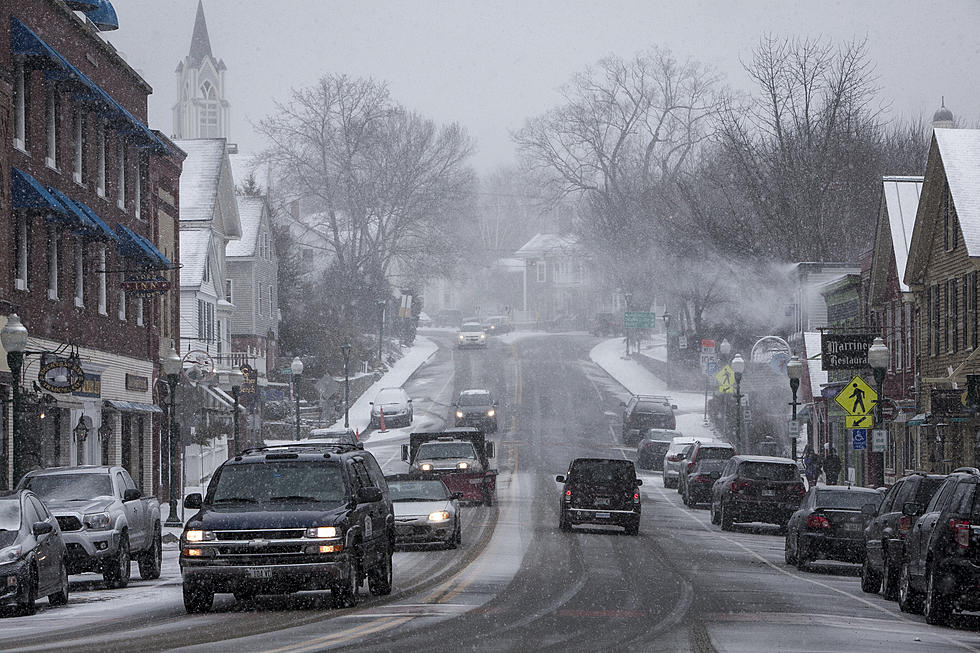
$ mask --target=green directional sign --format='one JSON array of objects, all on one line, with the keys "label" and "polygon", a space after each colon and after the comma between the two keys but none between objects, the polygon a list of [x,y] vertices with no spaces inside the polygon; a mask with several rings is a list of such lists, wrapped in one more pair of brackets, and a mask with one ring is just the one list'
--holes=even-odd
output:
[{"label": "green directional sign", "polygon": [[650,329],[654,328],[656,318],[655,313],[642,311],[628,311],[624,313],[624,328]]}]

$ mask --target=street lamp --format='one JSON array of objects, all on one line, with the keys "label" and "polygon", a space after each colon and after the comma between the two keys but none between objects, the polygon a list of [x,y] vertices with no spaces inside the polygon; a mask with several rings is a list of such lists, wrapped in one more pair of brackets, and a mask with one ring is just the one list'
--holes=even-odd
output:
[{"label": "street lamp", "polygon": [[232,394],[234,401],[233,428],[233,447],[236,454],[240,451],[239,438],[239,401],[241,386],[244,379],[244,375],[240,369],[236,367],[232,367],[228,374]]},{"label": "street lamp", "polygon": [[[798,356],[793,355],[787,364],[786,369],[792,394],[792,420],[795,424],[797,420],[797,395],[802,375],[802,363]],[[791,434],[791,456],[794,461],[797,459],[797,440],[799,432],[797,425],[797,430]]]},{"label": "street lamp", "polygon": [[293,360],[290,365],[294,387],[294,391],[296,403],[296,419],[295,440],[300,440],[300,405],[299,380],[305,366],[297,355]]},{"label": "street lamp", "polygon": [[732,359],[730,364],[735,375],[736,389],[735,396],[737,405],[736,420],[736,441],[741,450],[747,449],[742,447],[741,436],[742,414],[741,404],[743,396],[740,390],[740,384],[745,368],[745,361],[738,352]]},{"label": "street lamp", "polygon": [[[16,474],[20,469],[20,379],[24,353],[27,346],[28,332],[16,313],[12,313],[7,317],[7,322],[0,332],[0,342],[6,352],[8,365],[13,380],[12,391],[12,424],[14,469]],[[7,461],[4,457],[3,474],[4,482],[7,478]],[[6,482],[2,485],[6,488]]]},{"label": "street lamp", "polygon": [[[883,385],[890,360],[890,352],[881,337],[876,337],[868,351],[868,361],[873,371],[875,381],[877,386],[878,400],[875,407],[876,421],[880,429],[883,425],[882,409],[883,393]],[[880,451],[878,459],[878,485],[884,485],[884,451]]]},{"label": "street lamp", "polygon": [[167,378],[170,398],[169,415],[169,444],[168,448],[169,462],[169,513],[164,525],[168,527],[179,527],[183,525],[177,515],[178,507],[178,481],[176,477],[176,448],[178,444],[178,431],[175,416],[175,408],[176,390],[182,366],[182,361],[172,345],[169,351],[163,359],[162,364],[163,371]]},{"label": "street lamp", "polygon": [[668,387],[671,383],[670,345],[669,338],[669,327],[672,316],[670,313],[665,312],[662,317],[665,325],[665,350],[666,358],[665,362],[666,366],[667,378],[666,380]]},{"label": "street lamp", "polygon": [[384,319],[386,304],[386,300],[379,300],[377,304],[379,311],[379,327],[378,350],[378,361],[379,367],[382,365],[383,357],[382,345],[383,341],[383,333]]},{"label": "street lamp", "polygon": [[345,379],[344,392],[344,402],[345,412],[344,427],[349,429],[349,364],[351,344],[345,343],[341,348],[344,360],[344,375]]},{"label": "street lamp", "polygon": [[[727,405],[728,403],[728,393],[722,394],[723,408],[723,432],[726,437],[728,436],[729,414]],[[723,339],[719,346],[719,351],[722,357],[723,362],[727,365],[729,362],[729,357],[732,348],[730,343],[727,339]]]},{"label": "street lamp", "polygon": [[[625,311],[630,312],[633,294],[628,292],[624,293]],[[624,322],[624,326],[626,349],[626,355],[628,359],[630,352],[630,334],[629,330],[625,326]]]}]

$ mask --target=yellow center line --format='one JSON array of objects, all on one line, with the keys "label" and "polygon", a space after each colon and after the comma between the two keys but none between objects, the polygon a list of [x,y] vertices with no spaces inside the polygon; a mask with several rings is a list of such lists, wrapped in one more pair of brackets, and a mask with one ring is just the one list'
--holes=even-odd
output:
[{"label": "yellow center line", "polygon": [[375,633],[380,630],[398,626],[411,620],[414,617],[406,617],[392,618],[391,617],[334,633],[281,648],[267,650],[265,653],[280,653],[284,652],[297,653],[304,651],[315,650],[326,645],[339,644],[355,638]]}]

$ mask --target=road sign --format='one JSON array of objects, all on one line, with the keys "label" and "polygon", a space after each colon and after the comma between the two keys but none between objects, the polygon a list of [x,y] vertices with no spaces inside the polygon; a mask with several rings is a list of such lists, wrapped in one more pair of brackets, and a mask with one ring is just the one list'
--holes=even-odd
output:
[{"label": "road sign", "polygon": [[883,429],[876,429],[872,431],[872,452],[885,452],[887,448],[887,430]]},{"label": "road sign", "polygon": [[716,360],[709,360],[704,363],[704,372],[706,376],[713,376],[717,373],[718,369],[718,364]]},{"label": "road sign", "polygon": [[861,450],[867,450],[867,429],[855,429],[851,431],[852,435],[852,449],[856,451]]},{"label": "road sign", "polygon": [[845,418],[845,427],[849,429],[864,428],[870,428],[874,426],[874,421],[872,415],[847,415]]},{"label": "road sign", "polygon": [[719,385],[718,392],[730,394],[733,393],[735,379],[734,372],[730,365],[725,364],[714,376]]},{"label": "road sign", "polygon": [[654,328],[656,316],[654,312],[636,311],[628,311],[624,313],[624,328],[628,328],[649,329]]},{"label": "road sign", "polygon": [[860,375],[856,375],[851,380],[835,397],[835,401],[850,415],[867,415],[874,409],[878,398],[877,392],[866,383]]},{"label": "road sign", "polygon": [[788,423],[789,423],[788,434],[792,438],[798,437],[800,428],[800,422],[797,420],[790,419]]}]

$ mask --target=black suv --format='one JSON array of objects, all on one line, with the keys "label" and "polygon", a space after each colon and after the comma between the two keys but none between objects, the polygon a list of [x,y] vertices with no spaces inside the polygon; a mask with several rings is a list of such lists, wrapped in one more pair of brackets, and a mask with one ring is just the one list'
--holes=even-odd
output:
[{"label": "black suv", "polygon": [[642,438],[644,433],[651,428],[672,430],[676,428],[676,421],[673,410],[677,408],[671,401],[669,397],[654,395],[633,395],[628,402],[620,402],[623,409],[622,439],[624,443],[630,446],[636,445]]},{"label": "black suv", "polygon": [[729,459],[719,478],[712,486],[711,523],[721,525],[722,530],[731,530],[734,522],[765,522],[778,525],[784,533],[790,518],[800,507],[802,499],[806,492],[798,466],[792,459],[777,457],[737,455]]},{"label": "black suv", "polygon": [[183,580],[183,601],[189,613],[209,611],[215,592],[231,592],[241,601],[256,595],[330,589],[340,606],[355,605],[359,588],[366,578],[372,595],[388,595],[392,588],[392,555],[395,540],[394,517],[386,481],[373,455],[356,447],[311,442],[249,449],[222,464],[213,475],[205,496],[189,494],[183,506],[199,511],[188,519],[180,540],[180,564]]},{"label": "black suv", "polygon": [[561,531],[569,531],[574,524],[594,524],[622,526],[629,535],[638,535],[641,510],[640,496],[638,488],[643,482],[636,478],[634,466],[631,460],[617,459],[577,458],[572,461],[566,476],[556,475],[556,482],[564,484],[560,500],[559,513],[559,526]]},{"label": "black suv", "polygon": [[924,509],[947,476],[916,473],[898,479],[886,494],[865,533],[866,558],[861,572],[862,588],[865,592],[874,593],[881,590],[886,599],[893,600],[897,598],[900,568],[905,555],[905,539],[918,519],[918,515],[905,515],[902,511],[904,504],[912,502]]},{"label": "black suv", "polygon": [[[905,612],[923,612],[927,623],[935,625],[947,623],[953,610],[980,611],[980,495],[977,491],[980,469],[963,467],[953,471],[938,489],[905,540],[905,557],[901,569],[899,588],[899,606]],[[908,516],[917,515],[921,507],[912,501],[902,505],[903,513]]]}]

